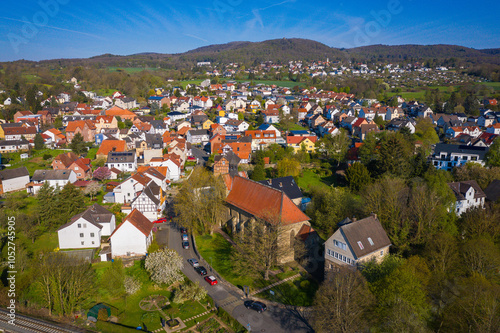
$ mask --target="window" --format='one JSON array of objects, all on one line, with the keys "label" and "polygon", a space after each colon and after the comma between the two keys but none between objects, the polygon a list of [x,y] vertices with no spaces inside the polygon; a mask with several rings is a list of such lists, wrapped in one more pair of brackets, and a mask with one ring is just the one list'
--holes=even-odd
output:
[{"label": "window", "polygon": [[382,249],[380,252],[380,256],[383,256],[384,252]]},{"label": "window", "polygon": [[370,237],[368,237],[368,242],[371,243],[369,244],[373,246],[374,244],[374,243]]},{"label": "window", "polygon": [[95,244],[93,240],[92,242],[93,246]]},{"label": "window", "polygon": [[350,264],[351,263],[351,259],[349,258],[347,258],[347,263]]},{"label": "window", "polygon": [[81,228],[81,224],[77,224],[78,228]]},{"label": "window", "polygon": [[95,234],[94,233],[90,233],[90,237],[95,237]]},{"label": "window", "polygon": [[361,241],[358,241],[357,243],[361,250],[365,249],[364,248],[364,247]]},{"label": "window", "polygon": [[81,245],[84,245],[84,241],[81,241]]},{"label": "window", "polygon": [[79,169],[79,167],[75,167],[75,171],[78,171]]},{"label": "window", "polygon": [[83,228],[86,228],[86,223],[83,223]]},{"label": "window", "polygon": [[84,237],[84,233],[80,233],[80,237],[83,238]]},{"label": "window", "polygon": [[337,258],[338,258],[338,253],[336,252],[334,252],[334,257]]}]

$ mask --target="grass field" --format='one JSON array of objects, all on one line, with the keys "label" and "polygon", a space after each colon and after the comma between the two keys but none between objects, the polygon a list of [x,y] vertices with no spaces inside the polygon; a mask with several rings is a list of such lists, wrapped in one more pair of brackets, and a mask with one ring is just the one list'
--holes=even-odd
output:
[{"label": "grass field", "polygon": [[[142,288],[136,294],[125,297],[113,297],[105,290],[101,288],[98,290],[98,294],[91,305],[102,303],[109,305],[112,309],[112,315],[117,316],[122,326],[99,322],[96,327],[103,332],[131,332],[137,327],[146,325],[148,331],[152,331],[161,328],[160,317],[158,311],[150,312],[143,311],[139,306],[141,300],[151,295],[162,295],[171,301],[173,294],[161,286],[160,288],[150,281],[149,276],[143,266],[143,261],[136,261],[133,266],[125,269],[126,274],[134,277],[141,282]],[[172,303],[164,308],[163,310],[167,316],[180,317],[183,321],[207,310],[198,301],[187,301],[182,304]],[[94,269],[99,280],[105,277],[105,271],[111,267],[111,262],[102,262],[94,265]],[[189,326],[195,325],[196,321],[191,321],[185,324]],[[208,316],[197,318],[199,322]]]},{"label": "grass field", "polygon": [[[38,169],[51,169],[52,158],[62,153],[68,152],[69,150],[46,149],[38,151],[33,151],[31,156],[26,160],[21,160],[20,155],[22,153],[10,153],[4,154],[4,157],[9,157],[10,161],[8,162],[11,166],[7,169],[19,168],[25,165],[31,175],[33,175],[34,171]],[[43,160],[43,156],[47,154],[53,157],[47,160]]]},{"label": "grass field", "polygon": [[313,169],[303,169],[298,179],[298,184],[301,189],[308,191],[311,186],[317,186],[328,187],[334,185],[335,181],[334,176],[322,177],[316,173],[315,173]]},{"label": "grass field", "polygon": [[[253,80],[254,84],[277,85],[275,86],[291,88],[297,86],[301,87],[306,85],[304,82],[285,81],[265,80]],[[235,80],[240,83],[245,82],[249,82],[252,80]]]},{"label": "grass field", "polygon": [[492,87],[495,91],[500,91],[500,82],[484,82],[482,83],[478,83],[478,85],[484,85],[488,87]]}]

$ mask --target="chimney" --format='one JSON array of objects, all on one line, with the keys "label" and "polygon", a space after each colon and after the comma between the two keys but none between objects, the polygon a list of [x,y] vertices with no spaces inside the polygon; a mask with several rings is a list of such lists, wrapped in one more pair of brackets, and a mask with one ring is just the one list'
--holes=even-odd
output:
[{"label": "chimney", "polygon": [[280,182],[279,185],[280,188],[283,187],[282,184],[282,182]]},{"label": "chimney", "polygon": [[351,220],[353,221],[351,222],[356,222],[357,220],[357,219],[354,215]]},{"label": "chimney", "polygon": [[372,212],[371,215],[372,216],[376,219],[377,219],[377,214],[376,214]]}]

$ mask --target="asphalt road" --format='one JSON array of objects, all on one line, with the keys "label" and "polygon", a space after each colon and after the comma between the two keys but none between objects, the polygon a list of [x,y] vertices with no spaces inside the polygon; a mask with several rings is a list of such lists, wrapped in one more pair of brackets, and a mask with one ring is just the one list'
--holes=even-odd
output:
[{"label": "asphalt road", "polygon": [[[185,265],[182,271],[191,281],[199,281],[200,285],[204,286],[217,305],[223,308],[243,325],[248,328],[253,332],[271,332],[275,333],[286,332],[288,333],[313,332],[302,317],[301,312],[292,307],[285,308],[270,306],[268,303],[268,310],[260,314],[253,310],[246,309],[243,304],[242,296],[227,286],[220,283],[214,286],[209,285],[193,268],[187,261],[187,259],[194,258],[199,259],[193,249],[191,237],[190,240],[190,248],[186,250],[181,247],[181,235],[175,223],[163,224],[157,235],[157,240],[159,244],[175,250],[184,258]],[[199,260],[201,265],[208,269],[208,275],[218,276],[218,273],[210,271],[210,265],[202,260]]]}]

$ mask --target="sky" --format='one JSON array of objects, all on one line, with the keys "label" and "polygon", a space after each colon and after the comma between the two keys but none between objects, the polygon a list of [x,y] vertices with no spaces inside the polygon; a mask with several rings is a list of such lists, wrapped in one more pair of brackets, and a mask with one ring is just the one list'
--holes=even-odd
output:
[{"label": "sky", "polygon": [[0,61],[57,59],[62,58],[86,58],[107,53],[119,55],[127,55],[145,52],[170,53],[180,53],[203,46],[238,41],[259,41],[282,38],[304,38],[318,41],[332,47],[345,48],[377,44],[397,45],[406,44],[455,44],[479,49],[500,47],[500,27],[498,23],[499,1],[483,1],[479,3],[468,1],[393,0],[321,1],[283,0],[257,1],[229,0],[193,1],[187,0],[141,1],[47,0],[3,1],[0,16]]}]

